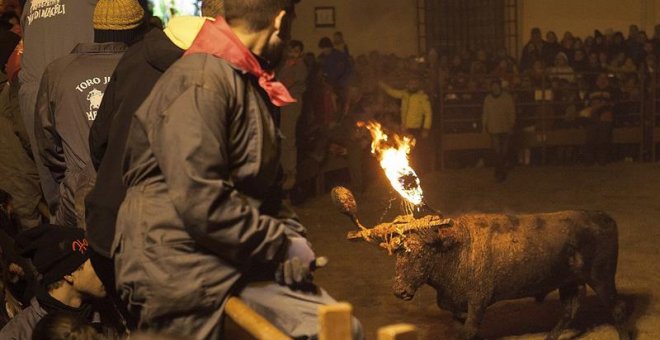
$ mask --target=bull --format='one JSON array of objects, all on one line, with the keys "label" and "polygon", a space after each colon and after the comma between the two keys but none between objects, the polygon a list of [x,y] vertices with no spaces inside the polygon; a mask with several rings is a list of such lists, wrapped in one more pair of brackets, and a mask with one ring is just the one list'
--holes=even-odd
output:
[{"label": "bull", "polygon": [[[487,307],[499,301],[531,297],[539,299],[558,288],[563,310],[560,320],[546,338],[555,340],[573,321],[585,291],[585,285],[591,287],[603,304],[611,313],[620,338],[627,339],[629,335],[624,326],[626,315],[626,304],[618,297],[615,282],[618,251],[617,225],[613,219],[601,211],[562,211],[553,213],[518,215],[496,214],[466,214],[448,220],[425,216],[422,220],[426,226],[409,226],[420,220],[410,217],[402,221],[400,217],[391,224],[383,224],[371,229],[362,228],[359,232],[349,233],[349,239],[360,236],[366,240],[380,240],[382,245],[397,257],[393,289],[395,295],[404,300],[411,300],[420,286],[427,284],[437,291],[437,303],[440,308],[451,312],[457,320],[463,321],[462,338],[475,339]],[[332,194],[336,203],[354,199],[344,191],[339,200],[336,189]],[[354,216],[356,206],[353,202],[349,209],[343,208],[343,212]]]}]

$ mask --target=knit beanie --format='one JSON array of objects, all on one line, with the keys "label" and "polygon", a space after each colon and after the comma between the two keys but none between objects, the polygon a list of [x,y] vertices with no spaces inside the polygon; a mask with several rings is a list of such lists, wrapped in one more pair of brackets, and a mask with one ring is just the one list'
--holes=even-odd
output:
[{"label": "knit beanie", "polygon": [[96,5],[94,10],[93,19],[95,38],[95,42],[99,43],[110,42],[121,42],[130,43],[134,41],[143,33],[144,27],[144,10],[137,0],[99,0]]},{"label": "knit beanie", "polygon": [[48,224],[44,224],[34,228],[26,230],[18,235],[16,239],[18,246],[22,249],[21,254],[25,257],[31,258],[33,264],[42,276],[42,282],[45,286],[63,279],[63,277],[74,272],[89,259],[88,248],[88,243],[85,238],[83,229],[68,227],[62,227]]}]

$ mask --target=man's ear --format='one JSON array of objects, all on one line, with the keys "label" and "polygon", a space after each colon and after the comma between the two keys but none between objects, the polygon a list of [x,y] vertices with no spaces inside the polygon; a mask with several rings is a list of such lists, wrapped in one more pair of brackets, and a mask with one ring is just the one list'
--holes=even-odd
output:
[{"label": "man's ear", "polygon": [[73,283],[74,279],[72,275],[71,274],[69,275],[65,275],[63,278],[63,280],[67,282],[68,284],[73,285]]},{"label": "man's ear", "polygon": [[285,10],[281,10],[275,18],[273,23],[273,27],[278,34],[282,29],[287,12]]}]

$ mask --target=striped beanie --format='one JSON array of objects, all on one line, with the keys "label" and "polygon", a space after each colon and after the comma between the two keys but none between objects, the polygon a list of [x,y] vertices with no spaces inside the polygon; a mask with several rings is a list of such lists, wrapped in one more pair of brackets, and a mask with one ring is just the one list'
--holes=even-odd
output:
[{"label": "striped beanie", "polygon": [[139,4],[137,0],[99,0],[96,5],[93,16],[93,22],[95,34],[95,42],[99,43],[108,42],[121,42],[130,43],[137,39],[144,29],[144,17],[145,13],[143,7]]}]

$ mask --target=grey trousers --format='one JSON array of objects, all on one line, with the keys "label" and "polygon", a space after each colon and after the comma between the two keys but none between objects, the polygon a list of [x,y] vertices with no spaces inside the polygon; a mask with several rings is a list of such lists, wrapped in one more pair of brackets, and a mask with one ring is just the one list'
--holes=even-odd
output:
[{"label": "grey trousers", "polygon": [[[295,291],[273,282],[251,283],[239,293],[239,297],[249,306],[285,333],[293,338],[312,339],[317,338],[319,332],[318,311],[320,306],[337,303],[325,290],[319,289],[318,293],[308,293],[300,291]],[[353,317],[353,339],[365,339],[361,325],[357,319]]]}]

